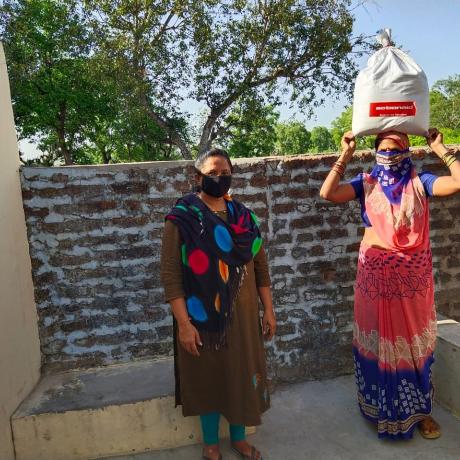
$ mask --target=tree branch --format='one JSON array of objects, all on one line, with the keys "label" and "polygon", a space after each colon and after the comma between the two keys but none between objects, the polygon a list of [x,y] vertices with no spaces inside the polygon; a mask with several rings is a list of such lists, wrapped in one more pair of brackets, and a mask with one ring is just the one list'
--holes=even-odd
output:
[{"label": "tree branch", "polygon": [[64,101],[59,104],[58,123],[57,130],[59,146],[62,153],[64,157],[65,163],[67,165],[72,165],[73,163],[72,159],[71,154],[67,146],[65,138],[65,124],[67,111],[67,107],[65,101]]},{"label": "tree branch", "polygon": [[168,25],[174,16],[174,11],[171,10],[168,16],[165,21],[160,28],[158,32],[155,36],[150,42],[150,46],[155,46],[158,42],[162,36],[168,29]]},{"label": "tree branch", "polygon": [[190,150],[185,142],[182,138],[180,134],[159,114],[152,109],[149,103],[146,95],[143,92],[140,97],[142,106],[144,107],[149,117],[162,129],[167,133],[171,140],[172,144],[179,148],[184,159],[192,159],[192,156]]}]

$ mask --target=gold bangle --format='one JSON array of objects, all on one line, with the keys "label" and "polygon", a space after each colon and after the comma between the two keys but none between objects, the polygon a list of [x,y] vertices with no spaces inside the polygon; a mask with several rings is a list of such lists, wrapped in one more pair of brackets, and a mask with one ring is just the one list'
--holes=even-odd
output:
[{"label": "gold bangle", "polygon": [[332,171],[338,174],[341,179],[345,178],[344,177],[344,174],[335,169],[332,170]]},{"label": "gold bangle", "polygon": [[447,166],[447,164],[452,158],[456,158],[452,150],[450,149],[448,149],[447,152],[446,152],[442,155],[441,159]]},{"label": "gold bangle", "polygon": [[344,176],[345,169],[344,165],[343,165],[339,163],[335,162],[333,165],[332,170],[333,171],[339,174],[339,175],[342,179]]},{"label": "gold bangle", "polygon": [[450,149],[448,149],[447,152],[445,152],[442,156],[441,158],[444,162],[444,159],[448,156],[453,155],[453,151]]},{"label": "gold bangle", "polygon": [[457,161],[457,159],[453,154],[451,158],[447,160],[446,165],[449,168],[453,163]]},{"label": "gold bangle", "polygon": [[456,159],[455,155],[451,153],[447,154],[445,154],[442,158],[442,160],[446,165],[452,161],[452,159]]}]

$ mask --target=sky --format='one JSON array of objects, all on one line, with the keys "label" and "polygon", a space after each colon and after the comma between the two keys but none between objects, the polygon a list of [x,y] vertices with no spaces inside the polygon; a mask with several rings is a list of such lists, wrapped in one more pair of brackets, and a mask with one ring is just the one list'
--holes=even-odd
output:
[{"label": "sky", "polygon": [[[354,5],[365,4],[354,9],[355,19],[354,29],[356,34],[375,35],[378,30],[384,28],[392,28],[392,39],[415,59],[417,63],[423,68],[427,76],[430,87],[439,79],[444,79],[455,74],[460,74],[460,0],[368,0],[364,2],[358,0],[354,0]],[[280,107],[281,119],[286,120],[293,118],[303,121],[308,129],[317,126],[323,126],[330,127],[331,122],[341,113],[347,104],[346,97],[337,102],[328,101],[321,107],[317,108],[314,115],[311,119],[307,119],[300,113],[290,109],[286,106]],[[29,157],[35,150],[35,145],[21,142],[21,148]],[[202,108],[198,104],[188,102],[187,109],[198,113]],[[367,57],[360,60],[360,69],[366,65]]]}]

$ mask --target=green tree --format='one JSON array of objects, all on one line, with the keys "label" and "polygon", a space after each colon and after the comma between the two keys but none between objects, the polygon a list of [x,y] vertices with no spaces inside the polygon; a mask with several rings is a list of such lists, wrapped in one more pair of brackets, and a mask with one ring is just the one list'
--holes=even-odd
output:
[{"label": "green tree", "polygon": [[221,140],[221,144],[227,148],[229,153],[233,157],[247,157],[268,156],[273,154],[275,150],[276,134],[276,128],[279,117],[279,113],[275,110],[273,106],[264,104],[264,101],[256,98],[248,98],[240,101],[234,105],[231,111],[227,116],[225,125],[220,130],[220,134],[216,141]]},{"label": "green tree", "polygon": [[86,0],[87,10],[99,35],[99,49],[106,54],[114,74],[121,80],[128,104],[139,104],[153,121],[165,132],[168,140],[179,149],[184,158],[191,158],[190,142],[177,120],[184,117],[179,108],[186,97],[207,105],[208,112],[199,133],[197,152],[205,150],[220,136],[230,114],[234,105],[251,94],[263,94],[269,104],[276,106],[280,103],[280,93],[290,91],[292,101],[307,113],[328,96],[350,91],[355,75],[354,51],[358,52],[364,43],[363,37],[352,37],[353,18],[349,0],[273,0],[265,2],[250,0],[147,0],[142,2],[131,0]]},{"label": "green tree", "polygon": [[433,86],[430,93],[431,125],[445,129],[456,130],[460,130],[460,75],[454,75],[446,79],[437,81]]},{"label": "green tree", "polygon": [[90,78],[91,60],[91,38],[85,25],[85,20],[76,1],[70,0],[63,2],[48,0],[8,0],[3,3],[0,16],[1,38],[4,44],[10,79],[15,116],[20,138],[35,138],[43,148],[49,149],[49,157],[63,158],[66,164],[71,164],[84,143],[81,133],[82,127],[91,123],[106,103],[103,92]]},{"label": "green tree", "polygon": [[425,137],[421,136],[411,135],[407,136],[409,137],[410,145],[414,147],[418,146],[421,147],[426,146],[427,143]]},{"label": "green tree", "polygon": [[[42,157],[28,163],[48,165],[63,162],[67,164],[107,163],[117,161],[135,161],[177,158],[177,150],[171,143],[166,133],[140,107],[139,103],[129,100],[130,87],[121,84],[106,53],[102,53],[96,46],[97,30],[92,29],[89,15],[83,10],[81,1],[35,0],[5,1],[1,11],[1,37],[4,42],[9,69],[16,122],[20,138],[33,139],[44,153]],[[184,130],[185,120],[176,120],[179,130]]]},{"label": "green tree", "polygon": [[315,153],[320,153],[334,151],[336,150],[336,145],[334,141],[333,137],[331,133],[327,128],[322,126],[318,126],[313,128],[311,132],[311,143],[310,152]]},{"label": "green tree", "polygon": [[[233,107],[249,99],[263,99],[267,105],[277,108],[284,93],[289,93],[294,104],[307,114],[328,97],[350,91],[356,70],[354,58],[368,47],[363,38],[352,36],[353,17],[350,0],[273,0],[267,1],[243,0],[74,0],[6,0],[1,8],[0,38],[4,41],[9,67],[17,125],[21,138],[36,139],[47,152],[47,162],[64,158],[65,163],[95,161],[109,162],[124,159],[170,158],[178,155],[190,159],[193,151],[201,152],[222,137],[222,133],[231,128]],[[185,100],[190,98],[207,107],[207,114],[198,133],[196,147],[191,137],[188,114],[181,109]]]},{"label": "green tree", "polygon": [[442,128],[442,131],[444,135],[444,142],[447,144],[460,144],[460,129],[453,130],[453,129],[446,128]]},{"label": "green tree", "polygon": [[275,146],[277,154],[286,155],[294,155],[307,153],[310,147],[311,141],[311,135],[302,122],[294,121],[296,120],[277,124],[275,129],[276,135],[276,142]]},{"label": "green tree", "polygon": [[[332,121],[331,126],[331,132],[334,142],[336,150],[340,150],[341,146],[341,139],[344,133],[352,130],[352,116],[353,112],[352,106],[348,106],[336,119]],[[368,136],[364,137],[360,136],[361,137],[357,137],[357,149],[366,149],[373,148],[374,144],[375,136]]]}]

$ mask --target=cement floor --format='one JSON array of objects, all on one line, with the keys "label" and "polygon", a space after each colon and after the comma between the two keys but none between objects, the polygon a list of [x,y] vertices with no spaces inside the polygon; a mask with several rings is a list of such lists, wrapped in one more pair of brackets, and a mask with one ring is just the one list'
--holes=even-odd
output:
[{"label": "cement floor", "polygon": [[[412,440],[400,442],[384,441],[378,439],[373,425],[365,421],[360,415],[356,406],[354,377],[348,376],[326,381],[315,381],[288,386],[278,389],[272,399],[272,408],[264,417],[264,422],[255,435],[250,436],[249,441],[255,445],[262,451],[264,460],[388,460],[460,460],[460,421],[438,405],[434,410],[434,416],[442,426],[443,434],[439,440],[425,440],[416,432]],[[201,446],[190,446],[172,450],[117,457],[116,460],[201,460]],[[228,440],[221,441],[223,460],[233,460],[238,458],[228,447]]]}]

